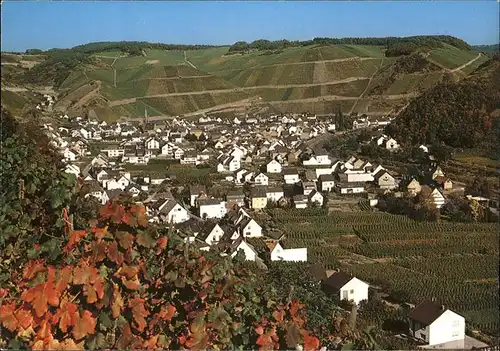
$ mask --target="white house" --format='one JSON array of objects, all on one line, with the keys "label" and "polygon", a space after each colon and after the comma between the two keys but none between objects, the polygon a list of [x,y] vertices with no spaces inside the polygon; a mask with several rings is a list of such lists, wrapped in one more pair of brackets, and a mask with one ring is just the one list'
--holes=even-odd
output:
[{"label": "white house", "polygon": [[280,173],[282,172],[282,168],[281,164],[277,161],[273,159],[273,160],[270,161],[266,166],[267,173],[274,173],[272,174]]},{"label": "white house", "polygon": [[224,172],[234,172],[240,168],[240,158],[237,158],[233,156],[229,156],[231,157],[227,157],[220,162],[217,166],[217,172],[221,173]]},{"label": "white house", "polygon": [[333,190],[335,185],[335,180],[333,175],[331,174],[323,174],[318,177],[318,182],[320,186],[321,191],[325,192],[329,192]]},{"label": "white house", "polygon": [[202,231],[196,238],[201,240],[207,244],[212,245],[220,241],[224,235],[224,230],[218,225],[220,224],[212,224],[207,227],[205,227]]},{"label": "white house", "polygon": [[395,139],[391,138],[389,138],[385,143],[385,147],[386,149],[391,151],[393,150],[397,150],[399,149],[399,145]]},{"label": "white house", "polygon": [[167,199],[159,208],[159,216],[163,221],[163,222],[176,224],[185,222],[190,219],[189,212],[180,205],[176,200],[172,199]]},{"label": "white house", "polygon": [[222,200],[218,199],[198,199],[199,211],[201,218],[220,218],[224,217],[227,212],[226,206],[226,202]]},{"label": "white house", "polygon": [[312,203],[316,203],[318,206],[322,206],[323,204],[324,198],[322,194],[316,190],[313,190],[308,196],[308,201]]},{"label": "white house", "polygon": [[411,336],[424,341],[430,346],[435,345],[446,344],[444,348],[463,349],[465,337],[465,318],[448,309],[444,306],[431,302],[424,302],[413,309],[409,315],[409,327]]},{"label": "white house", "polygon": [[278,187],[276,188],[268,188],[266,191],[266,195],[267,199],[273,201],[273,202],[277,202],[282,198],[284,197],[284,192],[282,188]]},{"label": "white house", "polygon": [[260,185],[267,186],[268,184],[269,179],[268,176],[263,173],[259,173],[259,174],[255,176],[253,180],[254,180],[255,185]]},{"label": "white house", "polygon": [[64,160],[72,162],[76,160],[77,153],[72,150],[68,148],[65,148],[64,153],[63,151]]},{"label": "white house", "polygon": [[335,186],[336,191],[341,194],[352,194],[361,193],[365,192],[364,183],[360,182],[354,182],[350,183],[344,182],[337,182]]},{"label": "white house", "polygon": [[337,294],[338,292],[340,300],[345,300],[352,301],[356,304],[358,304],[362,301],[368,299],[368,294],[369,284],[349,275],[349,274],[343,272],[337,271],[328,278],[323,282],[323,286],[326,291],[333,294]]},{"label": "white house", "polygon": [[300,181],[299,175],[297,170],[295,169],[286,169],[284,170],[283,171],[285,184],[294,184]]},{"label": "white house", "polygon": [[256,261],[257,257],[257,253],[253,246],[251,245],[241,238],[241,239],[236,242],[237,246],[235,247],[233,252],[231,256],[232,257],[236,256],[239,251],[243,251],[246,260],[252,261]]},{"label": "white house", "polygon": [[249,217],[245,217],[238,225],[240,233],[243,237],[251,238],[252,237],[262,237],[262,227],[253,219]]},{"label": "white house", "polygon": [[433,202],[438,209],[442,207],[446,201],[444,196],[443,195],[438,189],[439,188],[434,188],[431,195],[432,195],[433,201]]},{"label": "white house", "polygon": [[65,173],[75,174],[74,175],[78,177],[78,176],[80,173],[80,169],[77,165],[71,164],[67,164],[64,170]]},{"label": "white house", "polygon": [[285,249],[283,247],[280,243],[276,243],[276,244],[271,250],[270,256],[272,261],[286,261],[303,262],[307,262],[307,248],[303,248]]}]

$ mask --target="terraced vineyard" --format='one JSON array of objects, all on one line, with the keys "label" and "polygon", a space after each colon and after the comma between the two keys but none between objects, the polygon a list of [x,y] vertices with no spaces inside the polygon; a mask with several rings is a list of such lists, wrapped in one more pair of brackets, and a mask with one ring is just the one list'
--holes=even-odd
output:
[{"label": "terraced vineyard", "polygon": [[[422,54],[420,60],[427,64],[409,73],[391,73],[394,67],[405,67],[399,57],[384,57],[384,48],[377,46],[349,45],[312,45],[273,51],[253,51],[246,53],[229,54],[227,47],[183,51],[145,50],[145,56],[128,56],[120,52],[106,52],[94,54],[97,63],[82,67],[68,76],[61,86],[62,92],[75,90],[92,81],[100,81],[100,96],[110,102],[110,112],[124,117],[141,117],[146,109],[154,114],[180,115],[208,109],[241,109],[241,99],[253,98],[253,108],[270,108],[276,112],[296,112],[329,113],[338,110],[385,115],[406,105],[409,98],[418,94],[440,82],[445,71],[471,63],[453,73],[459,79],[465,77],[487,59],[483,57],[470,63],[478,54],[448,46],[434,50],[428,55]],[[86,96],[80,98],[85,103],[75,105],[97,104]],[[72,105],[69,101],[61,104],[66,107]],[[156,100],[136,102],[144,98]],[[122,104],[131,106],[117,107]]]},{"label": "terraced vineyard", "polygon": [[380,213],[362,212],[346,213],[340,212],[328,213],[323,209],[290,210],[274,209],[268,212],[274,225],[285,234],[284,245],[291,247],[308,247],[310,261],[323,264],[328,268],[342,267],[351,272],[361,279],[382,287],[400,300],[415,303],[434,298],[465,316],[468,322],[482,330],[497,331],[499,326],[497,307],[499,302],[498,295],[498,282],[500,226],[496,224],[479,223],[471,224],[442,222],[436,223],[414,221],[406,217]]}]

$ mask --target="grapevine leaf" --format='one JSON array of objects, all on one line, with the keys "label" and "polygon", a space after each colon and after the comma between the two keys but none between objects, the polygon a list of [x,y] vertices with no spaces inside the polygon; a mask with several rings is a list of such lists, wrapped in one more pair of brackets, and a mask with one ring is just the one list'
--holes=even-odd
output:
[{"label": "grapevine leaf", "polygon": [[154,245],[154,241],[149,234],[145,231],[140,231],[137,236],[137,243],[141,246],[148,248],[150,248]]},{"label": "grapevine leaf", "polygon": [[23,272],[23,279],[30,280],[39,272],[44,272],[46,269],[45,265],[44,265],[42,260],[30,260],[25,268]]},{"label": "grapevine leaf", "polygon": [[73,337],[78,341],[90,334],[94,334],[96,324],[96,320],[88,310],[84,310],[80,317],[78,314],[76,317],[75,324],[72,331]]},{"label": "grapevine leaf", "polygon": [[288,324],[286,328],[285,340],[286,342],[287,347],[292,348],[294,348],[300,343],[301,339],[300,329],[294,324]]},{"label": "grapevine leaf", "polygon": [[127,249],[131,248],[132,245],[134,240],[134,236],[131,234],[127,232],[118,232],[117,231],[116,236],[119,240],[119,243],[122,248],[127,250]]},{"label": "grapevine leaf", "polygon": [[19,323],[17,319],[14,314],[15,309],[16,307],[14,303],[10,303],[12,304],[8,304],[0,306],[0,322],[1,320],[3,326],[8,329],[8,330],[13,331],[17,329],[19,325]]},{"label": "grapevine leaf", "polygon": [[113,319],[114,317],[115,319],[120,315],[122,310],[124,306],[124,302],[119,290],[118,286],[115,282],[113,285],[113,297],[111,307]]},{"label": "grapevine leaf", "polygon": [[320,343],[319,339],[313,336],[306,335],[303,337],[303,341],[304,345],[303,346],[305,351],[317,350],[319,348],[320,344]]},{"label": "grapevine leaf", "polygon": [[129,307],[132,311],[132,315],[135,323],[134,326],[136,330],[143,332],[146,326],[146,321],[145,317],[147,317],[150,313],[146,309],[144,305],[145,300],[141,298],[137,297],[135,298],[130,300],[129,303]]},{"label": "grapevine leaf", "polygon": [[75,325],[78,314],[78,309],[76,305],[71,302],[66,301],[62,301],[60,309],[58,310],[59,322],[59,327],[65,334],[69,328]]},{"label": "grapevine leaf", "polygon": [[77,243],[79,243],[81,239],[85,238],[88,234],[88,230],[74,230],[69,233],[69,237],[67,245],[65,246],[63,251],[66,253],[70,252],[74,247]]}]

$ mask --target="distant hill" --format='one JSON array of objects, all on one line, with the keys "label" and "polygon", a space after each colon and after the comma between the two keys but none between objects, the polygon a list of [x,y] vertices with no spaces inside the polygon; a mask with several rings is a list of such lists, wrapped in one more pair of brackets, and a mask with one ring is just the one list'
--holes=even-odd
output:
[{"label": "distant hill", "polygon": [[331,113],[340,109],[345,113],[382,115],[399,112],[412,99],[449,76],[458,81],[467,76],[488,60],[488,56],[471,50],[468,44],[459,39],[447,36],[421,36],[404,38],[349,38],[343,39],[319,38],[306,42],[280,42],[255,41],[249,50],[236,50],[232,47],[213,47],[154,44],[139,42],[109,42],[85,44],[68,50],[55,49],[44,53],[45,60],[20,76],[21,81],[32,84],[53,85],[61,91],[61,98],[56,106],[62,110],[71,109],[78,113],[92,106],[110,119],[120,116],[141,117],[146,109],[149,115],[177,115],[246,108],[249,102],[252,108],[264,107],[283,112],[296,112]]},{"label": "distant hill", "polygon": [[486,144],[491,148],[491,157],[498,158],[500,134],[500,61],[496,58],[480,65],[470,76],[458,82],[447,80],[433,87],[411,102],[407,108],[389,126],[389,133],[402,143],[415,145],[422,144],[437,144],[444,143],[452,147],[471,148]]},{"label": "distant hill", "polygon": [[489,54],[496,54],[500,53],[500,45],[498,44],[495,44],[491,45],[478,45],[471,47],[476,51],[483,52]]}]

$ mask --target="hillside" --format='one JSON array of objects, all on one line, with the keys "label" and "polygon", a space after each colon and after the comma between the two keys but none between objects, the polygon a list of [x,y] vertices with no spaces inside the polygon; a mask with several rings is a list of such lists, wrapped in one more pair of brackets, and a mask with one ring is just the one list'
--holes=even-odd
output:
[{"label": "hillside", "polygon": [[469,148],[484,146],[490,157],[500,159],[500,151],[498,147],[498,140],[500,140],[500,123],[498,106],[500,106],[500,62],[497,58],[483,64],[470,76],[458,82],[449,81],[440,83],[412,101],[390,126],[389,133],[405,144],[427,144],[444,143],[452,147]]},{"label": "hillside", "polygon": [[334,45],[321,44],[305,46],[295,46],[280,50],[253,50],[242,53],[224,53],[223,48],[187,52],[187,58],[201,69],[219,76],[240,87],[261,97],[264,103],[270,103],[281,111],[330,113],[341,107],[342,111],[372,114],[386,114],[405,106],[411,98],[440,82],[447,72],[459,80],[489,59],[484,55],[444,43],[439,46],[394,57],[387,57],[385,46],[344,44]]},{"label": "hillside", "polygon": [[170,116],[203,113],[221,110],[226,111],[263,107],[282,112],[296,112],[331,113],[339,109],[347,113],[363,113],[377,115],[395,113],[405,107],[410,100],[445,79],[458,80],[465,78],[489,59],[487,55],[471,50],[467,44],[458,39],[450,37],[411,37],[407,38],[356,38],[338,39],[318,38],[310,42],[295,43],[256,41],[246,50],[234,50],[237,45],[222,47],[185,46],[128,42],[120,43],[91,43],[68,50],[57,50],[44,53],[46,59],[21,77],[24,82],[57,86],[61,96],[56,108],[71,114],[80,114],[91,108],[98,112],[105,120],[115,120],[121,117],[140,118],[147,110],[148,116]]}]

